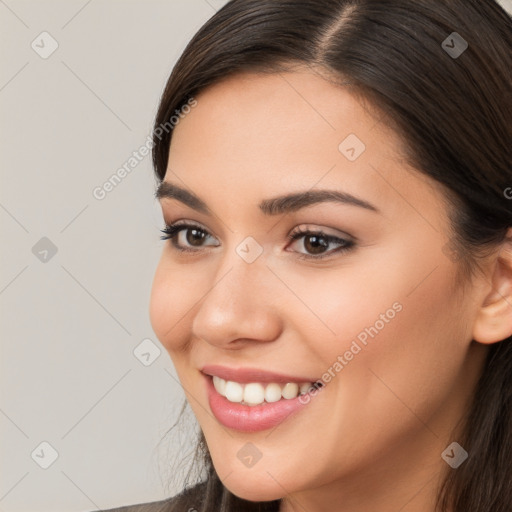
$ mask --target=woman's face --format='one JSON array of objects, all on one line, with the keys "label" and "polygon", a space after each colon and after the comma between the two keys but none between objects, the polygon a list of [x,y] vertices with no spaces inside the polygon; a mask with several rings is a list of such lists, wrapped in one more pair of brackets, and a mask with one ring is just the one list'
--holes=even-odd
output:
[{"label": "woman's face", "polygon": [[[341,495],[347,504],[359,497],[399,497],[405,502],[446,466],[440,453],[454,440],[449,433],[459,419],[480,370],[484,349],[470,339],[478,304],[470,293],[463,294],[454,284],[458,262],[448,249],[449,231],[448,210],[436,182],[406,167],[400,155],[400,140],[345,89],[335,86],[312,73],[298,71],[271,75],[239,74],[203,91],[174,130],[165,182],[185,190],[199,199],[163,191],[160,200],[166,225],[192,223],[172,239],[180,247],[194,252],[180,252],[170,240],[165,241],[153,284],[150,312],[153,329],[172,359],[185,392],[205,436],[216,470],[228,489],[245,499],[264,501],[289,495],[305,506]],[[267,387],[323,380],[324,388],[304,396],[255,405]],[[213,391],[212,378],[204,373],[228,377],[229,400]],[[330,191],[323,199],[310,195],[288,200],[275,199],[290,194],[313,194]],[[229,370],[256,369],[255,373],[225,373],[209,364]],[[249,382],[261,383],[244,397],[244,385]],[[302,231],[313,232],[293,239],[289,237]]]}]

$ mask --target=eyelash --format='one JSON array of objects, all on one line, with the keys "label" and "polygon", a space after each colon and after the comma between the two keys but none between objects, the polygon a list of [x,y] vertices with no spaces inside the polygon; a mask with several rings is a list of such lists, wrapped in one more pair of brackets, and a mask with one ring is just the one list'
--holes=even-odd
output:
[{"label": "eyelash", "polygon": [[[355,244],[353,241],[339,238],[325,233],[321,230],[316,231],[299,229],[299,230],[286,236],[287,238],[294,241],[306,236],[315,236],[324,239],[328,244],[333,243],[342,245],[336,249],[321,254],[315,255],[299,253],[299,259],[318,260],[329,257],[336,253],[337,254],[346,252],[354,248]],[[208,231],[197,225],[189,223],[176,223],[171,225],[166,225],[164,229],[160,230],[164,235],[160,237],[162,241],[169,240],[174,248],[181,253],[195,253],[201,249],[193,249],[181,247],[177,244],[175,238],[181,231],[185,231],[189,229],[194,229],[211,236]]]}]

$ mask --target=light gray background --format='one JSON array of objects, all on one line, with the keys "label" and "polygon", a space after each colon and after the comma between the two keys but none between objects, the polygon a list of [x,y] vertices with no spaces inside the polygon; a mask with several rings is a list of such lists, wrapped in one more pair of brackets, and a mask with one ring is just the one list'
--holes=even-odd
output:
[{"label": "light gray background", "polygon": [[[160,94],[171,68],[193,33],[227,0],[46,0],[0,0],[0,94],[1,166],[0,219],[2,234],[0,293],[2,350],[0,421],[1,451],[0,512],[87,511],[162,499],[179,490],[179,483],[166,487],[173,473],[171,464],[178,450],[172,443],[190,443],[192,438],[163,437],[175,420],[184,397],[169,358],[151,330],[148,313],[151,282],[162,246],[160,210],[153,198],[154,186],[150,155],[146,156],[115,189],[99,201],[92,194],[147,141]],[[50,41],[40,42],[44,30],[58,42],[58,49],[45,60],[31,47],[33,41],[47,51]],[[58,248],[55,255],[33,252],[33,247],[45,236]],[[40,467],[51,460],[51,448],[40,443],[48,442],[59,455],[47,469]],[[140,351],[151,355],[137,358],[133,351],[145,340]],[[512,0],[501,1],[512,13]]]}]

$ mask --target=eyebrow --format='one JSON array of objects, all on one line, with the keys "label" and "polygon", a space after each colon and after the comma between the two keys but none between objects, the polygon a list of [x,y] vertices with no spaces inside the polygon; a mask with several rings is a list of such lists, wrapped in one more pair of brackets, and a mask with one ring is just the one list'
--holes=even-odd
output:
[{"label": "eyebrow", "polygon": [[[379,209],[370,203],[345,192],[333,190],[321,189],[292,193],[264,200],[258,205],[263,213],[270,216],[288,213],[316,204],[328,202],[335,202],[360,207],[380,214]],[[204,214],[211,215],[212,213],[204,201],[193,193],[170,182],[162,181],[155,192],[155,198],[159,200],[166,199],[174,199],[179,201],[197,211]]]}]

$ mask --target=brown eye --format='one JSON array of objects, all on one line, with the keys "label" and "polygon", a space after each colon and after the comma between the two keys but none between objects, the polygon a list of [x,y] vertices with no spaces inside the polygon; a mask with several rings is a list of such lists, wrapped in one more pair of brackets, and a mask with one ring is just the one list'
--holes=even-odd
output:
[{"label": "brown eye", "polygon": [[[311,259],[319,259],[330,256],[335,253],[340,253],[352,249],[355,245],[354,241],[344,239],[331,235],[326,234],[321,231],[309,231],[299,231],[292,234],[288,237],[297,242],[303,238],[301,245],[304,251],[298,250],[297,252],[301,253],[300,258]],[[337,245],[337,248],[329,250],[328,249],[331,244]]]},{"label": "brown eye", "polygon": [[[209,238],[215,239],[207,230],[193,224],[180,223],[164,227],[161,231],[165,234],[160,238],[163,240],[170,240],[173,247],[180,251],[187,252],[185,251],[197,252],[202,246],[216,246],[219,244],[203,244]],[[191,249],[191,247],[200,248],[198,249]],[[184,231],[184,237],[182,234]]]},{"label": "brown eye", "polygon": [[186,236],[185,237],[186,242],[191,245],[196,246],[201,246],[202,241],[206,238],[207,234],[203,231],[195,228],[188,228],[183,230],[180,232],[185,232]]},{"label": "brown eye", "polygon": [[314,254],[320,254],[324,252],[328,248],[329,244],[326,238],[321,236],[315,235],[308,235],[304,237],[304,241],[303,245],[308,252]]}]

